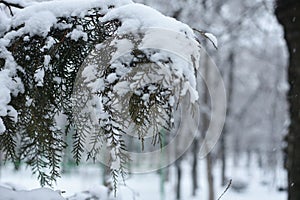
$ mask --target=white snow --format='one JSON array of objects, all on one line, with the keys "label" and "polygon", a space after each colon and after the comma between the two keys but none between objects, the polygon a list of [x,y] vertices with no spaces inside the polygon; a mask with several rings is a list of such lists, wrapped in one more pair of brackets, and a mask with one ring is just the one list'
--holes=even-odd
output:
[{"label": "white snow", "polygon": [[0,200],[39,200],[43,199],[44,200],[64,200],[64,198],[57,192],[47,188],[34,189],[30,191],[15,191],[11,189],[3,187],[0,186]]},{"label": "white snow", "polygon": [[165,16],[156,10],[148,6],[137,3],[132,4],[128,4],[112,10],[103,17],[102,20],[104,22],[109,21],[115,19],[121,19],[122,25],[117,32],[121,34],[123,33],[134,32],[141,28],[150,28],[148,27],[157,28],[169,29],[178,32],[182,32],[188,36],[186,37],[193,38],[194,34],[192,30],[189,26],[170,17]]},{"label": "white snow", "polygon": [[[3,70],[1,71],[0,72],[0,113],[0,117],[3,117],[7,115],[8,115],[9,111],[13,118],[16,116],[16,115],[13,108],[12,107],[8,105],[11,99],[12,88],[13,88],[16,86],[17,86],[18,81],[16,82],[11,79],[9,70]],[[0,134],[1,134],[6,130],[2,119],[0,118]]]},{"label": "white snow", "polygon": [[87,35],[88,34],[83,31],[83,27],[78,25],[71,33],[66,36],[70,37],[72,40],[79,41],[77,40],[81,38],[85,41],[87,41],[88,38]]},{"label": "white snow", "polygon": [[[1,33],[6,32],[9,28],[8,24],[10,24],[11,20],[7,15],[6,13],[2,12],[0,12],[0,35],[1,37],[2,35]],[[1,10],[1,5],[0,8]]]},{"label": "white snow", "polygon": [[68,198],[68,200],[79,200],[96,199],[103,200],[110,199],[109,194],[108,188],[103,186],[98,185],[91,188],[86,191],[81,192],[74,195]]},{"label": "white snow", "polygon": [[4,124],[2,119],[0,117],[0,135],[5,132],[6,128]]},{"label": "white snow", "polygon": [[35,80],[37,84],[37,86],[43,86],[44,80],[44,78],[45,72],[43,68],[41,68],[37,70],[36,71],[34,75]]},{"label": "white snow", "polygon": [[[10,90],[6,87],[1,87],[0,90],[0,96],[1,94],[0,103],[0,116],[4,116],[7,115],[7,109],[6,105],[9,103],[11,98],[10,97]],[[2,80],[1,82],[3,82]]]},{"label": "white snow", "polygon": [[132,41],[129,40],[125,38],[126,39],[115,40],[112,42],[117,49],[116,52],[115,51],[111,60],[113,61],[116,60],[125,54],[131,52],[131,50],[132,50],[134,46],[133,47]]},{"label": "white snow", "polygon": [[[129,0],[124,0],[120,1],[116,0],[106,0],[102,1],[94,0],[87,0],[83,1],[79,0],[63,0],[65,1],[57,0],[52,1],[37,3],[31,6],[26,7],[26,8],[19,11],[15,16],[13,26],[15,27],[26,22],[30,19],[35,19],[32,21],[38,20],[38,16],[40,16],[39,12],[44,11],[48,12],[47,15],[52,16],[58,17],[75,16],[83,16],[87,13],[89,9],[94,8],[102,8],[101,11],[105,14],[109,9],[107,8],[111,5],[114,5],[116,7],[133,2]],[[48,24],[47,20],[46,21]]]},{"label": "white snow", "polygon": [[117,81],[117,77],[116,73],[112,73],[108,75],[107,78],[108,83],[113,83],[116,79]]},{"label": "white snow", "polygon": [[[24,31],[29,33],[30,35],[31,36],[36,35],[40,35],[44,37],[47,35],[54,23],[56,23],[57,19],[55,15],[51,12],[42,10],[43,11],[37,11],[31,14],[31,16],[26,19],[25,22]],[[18,14],[17,17],[19,16]]]},{"label": "white snow", "polygon": [[211,33],[204,33],[205,36],[212,42],[215,47],[218,47],[218,41],[216,37]]},{"label": "white snow", "polygon": [[[48,37],[47,38],[46,45],[40,50],[44,51],[46,49],[50,49],[56,42],[54,38],[50,36]],[[25,36],[24,39],[24,41],[29,41],[29,37],[27,36]]]},{"label": "white snow", "polygon": [[45,55],[44,58],[44,66],[47,67],[48,67],[49,64],[51,60],[51,56],[49,55]]},{"label": "white snow", "polygon": [[82,76],[85,78],[85,82],[90,82],[90,81],[95,79],[97,78],[96,73],[97,75],[97,65],[89,65],[85,67],[82,72]]}]

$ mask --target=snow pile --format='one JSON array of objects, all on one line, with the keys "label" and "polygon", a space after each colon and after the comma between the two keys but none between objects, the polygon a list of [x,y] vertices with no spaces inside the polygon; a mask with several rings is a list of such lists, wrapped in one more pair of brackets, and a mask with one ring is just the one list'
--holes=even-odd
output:
[{"label": "snow pile", "polygon": [[133,2],[129,0],[106,0],[102,1],[94,0],[83,1],[77,0],[63,0],[65,1],[57,0],[53,1],[45,2],[35,4],[19,11],[15,16],[12,21],[13,21],[12,26],[16,27],[22,24],[25,25],[22,31],[30,33],[32,35],[36,34],[41,35],[48,32],[50,28],[56,24],[58,17],[66,17],[75,16],[82,17],[86,15],[90,9],[95,8],[100,8],[101,14],[105,15],[112,7],[117,7],[128,4]]},{"label": "snow pile", "polygon": [[16,190],[16,187],[11,187],[8,185],[2,185],[4,184],[0,185],[0,200],[54,200],[83,200],[94,199],[105,200],[112,199],[112,194],[107,187],[99,185],[95,186],[87,191],[79,192],[69,197],[64,198],[60,193],[60,191],[55,191],[48,188],[41,188],[30,190]]},{"label": "snow pile", "polygon": [[130,32],[135,32],[139,29],[146,28],[157,28],[168,29],[177,32],[181,32],[187,35],[190,39],[194,39],[194,34],[192,29],[187,25],[171,17],[165,16],[156,10],[148,6],[137,3],[132,4],[128,4],[112,10],[104,16],[102,21],[109,21],[115,19],[120,19],[122,22],[122,26],[118,30],[118,34],[122,34]]},{"label": "snow pile", "polygon": [[[11,28],[15,28],[21,25],[25,25],[16,31],[13,31],[5,35],[0,44],[1,45],[8,42],[15,37],[20,36],[24,34],[45,36],[49,32],[51,27],[56,26],[59,17],[68,17],[73,16],[82,17],[88,14],[89,10],[93,8],[98,8],[101,10],[101,14],[105,15],[112,8],[121,6],[127,4],[132,3],[132,0],[103,0],[105,1],[91,0],[82,1],[78,0],[66,0],[62,1],[58,0],[44,2],[34,3],[29,5],[23,9],[16,10],[16,12],[13,18],[7,20],[7,16],[2,18],[5,23],[1,24],[0,30],[8,30]],[[0,16],[5,14],[0,12]]]},{"label": "snow pile", "polygon": [[25,191],[15,191],[11,189],[3,187],[0,186],[0,200],[42,200],[40,199],[47,200],[64,200],[64,198],[57,192],[47,188],[33,189],[35,190]]}]

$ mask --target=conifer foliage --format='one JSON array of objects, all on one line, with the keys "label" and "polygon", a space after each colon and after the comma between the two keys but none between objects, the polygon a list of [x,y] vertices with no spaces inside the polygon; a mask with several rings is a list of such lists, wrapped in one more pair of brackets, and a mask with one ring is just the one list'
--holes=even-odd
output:
[{"label": "conifer foliage", "polygon": [[[173,115],[181,99],[189,93],[193,104],[197,99],[195,75],[198,67],[199,47],[190,28],[174,19],[168,18],[148,7],[128,1],[92,1],[82,2],[70,1],[56,1],[19,5],[0,0],[1,12],[7,13],[7,26],[0,28],[0,74],[1,80],[0,92],[2,96],[0,104],[0,146],[7,160],[12,161],[17,169],[21,161],[27,163],[37,175],[42,185],[49,185],[60,176],[60,165],[66,145],[65,134],[73,134],[72,152],[75,160],[78,164],[83,156],[95,160],[104,155],[111,170],[115,189],[117,184],[117,177],[119,173],[124,177],[126,165],[130,160],[122,135],[127,134],[136,135],[143,145],[144,137],[151,132],[154,144],[159,143],[162,129],[170,130],[174,121]],[[161,35],[178,40],[178,44],[173,46],[167,54],[159,49]],[[168,27],[172,32],[160,32],[150,27]],[[62,114],[67,120],[63,127],[58,125]],[[101,153],[105,149],[107,154]],[[179,40],[180,36],[185,39]],[[181,45],[184,41],[186,46]],[[122,52],[125,46],[126,51]]]},{"label": "conifer foliage", "polygon": [[[7,46],[1,46],[1,48],[10,53],[9,58],[3,51],[1,54],[1,70],[7,70],[11,58],[17,64],[17,68],[11,79],[22,83],[20,92],[13,94],[9,103],[10,110],[6,116],[1,116],[3,120],[6,130],[0,136],[0,145],[6,159],[12,161],[18,167],[21,160],[31,166],[33,172],[38,174],[41,185],[51,185],[52,181],[59,177],[59,169],[63,150],[66,144],[63,139],[65,134],[67,134],[72,124],[71,96],[76,75],[79,68],[92,47],[96,44],[100,43],[112,34],[118,23],[117,21],[105,23],[101,23],[99,18],[104,15],[96,8],[88,10],[86,15],[79,17],[75,16],[63,17],[58,17],[54,27],[53,25],[47,34],[43,35],[30,35],[30,32],[18,35],[12,39]],[[62,113],[68,116],[68,122],[65,131],[56,125],[56,117]],[[74,158],[79,161],[82,148],[78,143],[79,139],[75,133],[74,150]],[[83,37],[73,39],[71,34],[79,30],[84,32]],[[2,39],[14,31],[18,31],[25,26],[21,25],[7,32]],[[14,116],[12,112],[19,112]]]}]

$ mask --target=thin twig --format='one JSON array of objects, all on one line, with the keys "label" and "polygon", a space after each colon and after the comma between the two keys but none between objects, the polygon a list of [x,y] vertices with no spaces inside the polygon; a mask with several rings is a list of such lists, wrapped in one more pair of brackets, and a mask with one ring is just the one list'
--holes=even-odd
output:
[{"label": "thin twig", "polygon": [[11,16],[14,16],[12,10],[11,6],[12,7],[19,8],[19,9],[23,9],[24,7],[18,4],[14,3],[7,2],[3,0],[0,0],[0,5],[2,3],[3,4],[8,7],[8,8],[10,12]]},{"label": "thin twig", "polygon": [[210,41],[213,45],[215,48],[216,49],[218,49],[216,45],[211,39],[211,38],[206,35],[206,32],[199,30],[195,28],[193,28],[193,30],[199,33],[204,37]]},{"label": "thin twig", "polygon": [[231,185],[232,181],[232,180],[231,178],[225,190],[224,191],[217,200],[220,200],[225,193],[227,192]]},{"label": "thin twig", "polygon": [[21,9],[25,8],[19,4],[7,2],[3,0],[0,0],[0,4],[1,3],[7,6],[15,7]]}]

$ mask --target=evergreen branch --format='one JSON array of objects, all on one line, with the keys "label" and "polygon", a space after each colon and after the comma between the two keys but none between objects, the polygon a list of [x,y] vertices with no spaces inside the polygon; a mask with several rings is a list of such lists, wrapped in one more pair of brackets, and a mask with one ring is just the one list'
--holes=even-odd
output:
[{"label": "evergreen branch", "polygon": [[4,159],[6,160],[10,160],[15,163],[16,161],[16,156],[15,152],[16,144],[15,140],[13,136],[13,134],[9,129],[4,132],[4,133],[0,135],[0,147],[3,152],[5,152],[5,156]]},{"label": "evergreen branch", "polygon": [[86,135],[78,130],[75,130],[75,134],[73,136],[74,141],[73,144],[73,148],[72,152],[73,154],[73,158],[74,158],[77,165],[79,164],[81,160],[81,156],[84,151],[84,147],[85,139]]}]

